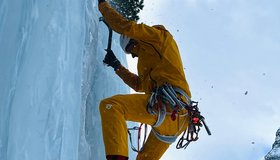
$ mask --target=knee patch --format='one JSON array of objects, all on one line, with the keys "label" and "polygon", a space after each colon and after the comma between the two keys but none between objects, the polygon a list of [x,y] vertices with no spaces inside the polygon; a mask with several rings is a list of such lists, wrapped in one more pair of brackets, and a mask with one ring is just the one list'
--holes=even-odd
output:
[{"label": "knee patch", "polygon": [[123,114],[124,114],[122,106],[121,106],[115,102],[114,102],[109,98],[107,99],[105,99],[100,102],[99,110],[101,115],[103,115],[107,113],[113,114],[117,112]]}]

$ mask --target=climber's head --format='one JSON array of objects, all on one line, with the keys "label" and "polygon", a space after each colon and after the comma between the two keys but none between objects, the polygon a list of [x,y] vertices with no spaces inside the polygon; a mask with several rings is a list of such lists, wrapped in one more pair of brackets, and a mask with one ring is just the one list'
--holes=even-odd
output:
[{"label": "climber's head", "polygon": [[126,54],[130,54],[134,57],[138,57],[137,56],[136,54],[131,52],[132,49],[137,45],[137,41],[128,37],[124,35],[121,35],[120,38],[120,45],[122,49],[123,49]]}]

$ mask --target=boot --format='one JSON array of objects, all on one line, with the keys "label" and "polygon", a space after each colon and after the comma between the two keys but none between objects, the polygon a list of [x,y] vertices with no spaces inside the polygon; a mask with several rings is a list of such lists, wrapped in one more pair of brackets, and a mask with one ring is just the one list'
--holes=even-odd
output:
[{"label": "boot", "polygon": [[123,156],[119,155],[109,155],[105,157],[108,159],[106,160],[128,160],[128,157]]}]

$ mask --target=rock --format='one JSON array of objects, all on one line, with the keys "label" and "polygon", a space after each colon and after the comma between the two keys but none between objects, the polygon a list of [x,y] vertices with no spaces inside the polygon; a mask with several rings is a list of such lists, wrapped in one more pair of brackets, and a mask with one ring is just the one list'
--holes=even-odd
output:
[{"label": "rock", "polygon": [[273,143],[271,151],[270,150],[266,156],[265,155],[265,160],[280,160],[280,128],[277,130],[275,142]]}]

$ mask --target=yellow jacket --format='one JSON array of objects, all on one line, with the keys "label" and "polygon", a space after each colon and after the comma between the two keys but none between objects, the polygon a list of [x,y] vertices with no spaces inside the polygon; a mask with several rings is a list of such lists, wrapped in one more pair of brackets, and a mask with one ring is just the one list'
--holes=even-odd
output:
[{"label": "yellow jacket", "polygon": [[122,66],[115,72],[124,80],[124,82],[131,87],[136,91],[142,91],[146,93],[150,93],[154,87],[158,87],[166,83],[173,85],[182,89],[191,97],[191,95],[188,84],[186,80],[181,59],[177,45],[171,34],[162,26],[159,25],[151,27],[144,24],[137,24],[136,22],[127,20],[111,7],[107,2],[99,3],[99,9],[103,16],[105,20],[114,31],[120,34],[125,35],[133,39],[137,40],[138,44],[132,49],[132,53],[138,55],[138,63],[137,67],[138,71],[138,76],[129,72],[129,71]]}]

